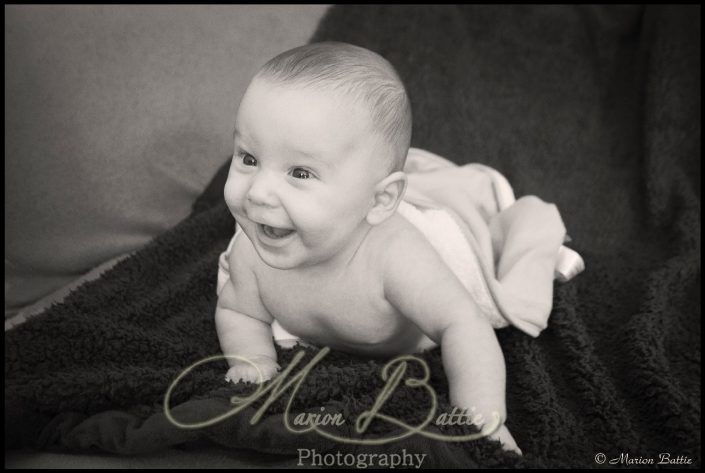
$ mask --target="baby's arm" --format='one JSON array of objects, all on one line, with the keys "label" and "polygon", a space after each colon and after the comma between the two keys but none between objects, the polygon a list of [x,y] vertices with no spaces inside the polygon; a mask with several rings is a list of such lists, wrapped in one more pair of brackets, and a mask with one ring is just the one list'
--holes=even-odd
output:
[{"label": "baby's arm", "polygon": [[215,315],[215,322],[221,348],[224,355],[235,355],[246,358],[256,365],[234,359],[227,359],[230,368],[225,378],[236,383],[240,380],[256,382],[272,378],[279,368],[272,339],[271,323],[273,319],[261,302],[255,276],[249,263],[251,260],[246,247],[249,243],[246,238],[240,237],[234,244],[229,256],[230,276],[219,295]]},{"label": "baby's arm", "polygon": [[[406,232],[389,246],[383,270],[385,296],[392,305],[411,320],[430,338],[441,346],[444,367],[449,381],[450,401],[452,405],[467,409],[471,418],[478,414],[482,414],[483,424],[494,425],[494,412],[499,413],[502,425],[506,418],[505,391],[505,369],[504,358],[493,328],[482,315],[479,308],[466,289],[419,232]],[[498,431],[490,437],[500,440],[507,448],[521,452],[503,424]]]}]

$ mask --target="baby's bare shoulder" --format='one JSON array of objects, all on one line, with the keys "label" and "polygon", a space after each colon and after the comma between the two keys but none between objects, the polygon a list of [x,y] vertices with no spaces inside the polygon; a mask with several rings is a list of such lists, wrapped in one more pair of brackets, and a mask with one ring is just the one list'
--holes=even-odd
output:
[{"label": "baby's bare shoulder", "polygon": [[390,226],[389,243],[380,261],[384,292],[387,301],[398,311],[413,321],[427,335],[433,340],[438,342],[444,327],[448,327],[459,315],[459,310],[463,311],[472,306],[472,301],[467,291],[436,250],[421,232],[411,223],[399,216],[402,221],[394,222],[394,227]]},{"label": "baby's bare shoulder", "polygon": [[230,274],[230,281],[221,294],[221,298],[226,298],[223,302],[229,308],[271,324],[272,318],[261,302],[259,286],[256,274],[255,260],[256,253],[251,241],[243,234],[237,237],[232,247],[228,258]]},{"label": "baby's bare shoulder", "polygon": [[405,279],[419,277],[425,278],[434,277],[446,278],[454,275],[437,251],[420,230],[402,216],[396,214],[389,220],[389,224],[384,228],[380,228],[380,232],[375,240],[379,250],[377,260],[382,266],[382,271],[388,276]]},{"label": "baby's bare shoulder", "polygon": [[255,276],[256,270],[256,255],[255,250],[251,242],[244,234],[240,234],[235,240],[228,256],[228,260],[230,273],[230,277],[236,287],[245,291],[258,293],[258,289]]},{"label": "baby's bare shoulder", "polygon": [[369,256],[372,264],[383,277],[393,276],[397,278],[413,277],[419,273],[432,274],[438,271],[443,271],[445,266],[440,256],[421,231],[402,216],[396,214],[388,220],[377,226],[375,234],[371,241]]},{"label": "baby's bare shoulder", "polygon": [[412,224],[399,214],[395,214],[382,224],[375,227],[376,231],[375,237],[373,240],[375,249],[379,249],[386,254],[393,249],[397,251],[412,251],[420,248],[435,251],[423,234]]},{"label": "baby's bare shoulder", "polygon": [[252,272],[255,268],[255,264],[257,260],[256,256],[256,251],[252,243],[242,231],[236,238],[229,255],[230,268],[236,268],[242,271]]}]

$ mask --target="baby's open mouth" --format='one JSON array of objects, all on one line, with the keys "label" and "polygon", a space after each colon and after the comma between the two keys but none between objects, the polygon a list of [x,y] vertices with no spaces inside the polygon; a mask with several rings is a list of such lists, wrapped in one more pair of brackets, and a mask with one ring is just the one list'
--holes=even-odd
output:
[{"label": "baby's open mouth", "polygon": [[283,238],[295,232],[293,229],[287,229],[272,227],[264,224],[260,224],[264,234],[269,237],[274,239],[278,239]]}]

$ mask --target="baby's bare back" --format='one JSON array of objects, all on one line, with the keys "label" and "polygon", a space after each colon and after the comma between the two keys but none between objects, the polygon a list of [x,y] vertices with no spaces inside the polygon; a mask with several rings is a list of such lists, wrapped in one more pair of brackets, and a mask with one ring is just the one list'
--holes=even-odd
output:
[{"label": "baby's bare back", "polygon": [[288,332],[316,345],[369,355],[387,356],[405,353],[412,353],[433,346],[433,342],[427,337],[407,318],[396,310],[387,300],[384,295],[382,262],[384,253],[389,244],[407,232],[418,231],[401,216],[395,215],[383,224],[373,227],[349,264],[333,273],[316,271],[316,267],[282,271],[270,267],[257,258],[254,269],[262,303],[267,310]]}]

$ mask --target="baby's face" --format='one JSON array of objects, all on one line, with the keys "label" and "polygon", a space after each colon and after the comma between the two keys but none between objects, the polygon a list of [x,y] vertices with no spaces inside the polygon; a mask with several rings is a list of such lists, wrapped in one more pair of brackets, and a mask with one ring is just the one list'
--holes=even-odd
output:
[{"label": "baby's face", "polygon": [[352,245],[366,229],[365,217],[373,204],[375,184],[384,177],[382,161],[375,153],[381,148],[376,134],[370,132],[370,119],[364,109],[352,101],[326,91],[271,83],[265,79],[255,79],[242,99],[236,120],[235,151],[225,189],[225,199],[231,211],[265,263],[279,269],[306,267],[330,261]]}]

